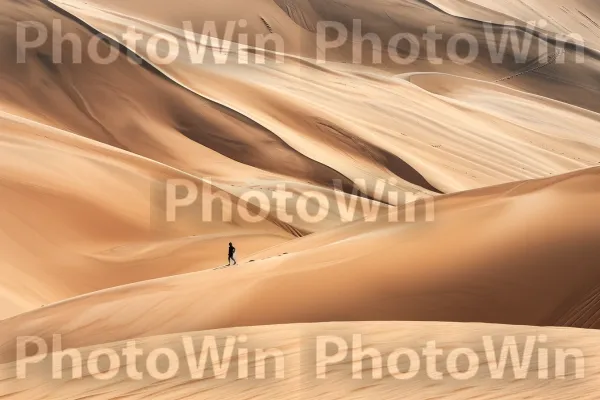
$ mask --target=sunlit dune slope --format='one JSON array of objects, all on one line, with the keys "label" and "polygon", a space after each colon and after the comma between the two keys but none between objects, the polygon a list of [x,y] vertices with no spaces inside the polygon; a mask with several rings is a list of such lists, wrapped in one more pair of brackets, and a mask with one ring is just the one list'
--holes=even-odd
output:
[{"label": "sunlit dune slope", "polygon": [[[267,221],[258,225],[182,219],[175,234],[147,215],[158,205],[167,178],[185,178],[198,185],[227,191],[233,200],[251,189],[269,193],[282,182],[297,199],[302,191],[316,190],[336,204],[331,182],[340,181],[349,193],[354,179],[364,180],[356,194],[376,199],[370,203],[383,207],[382,218],[397,204],[383,205],[384,195],[377,193],[376,182],[383,180],[396,189],[427,195],[460,191],[504,182],[550,176],[598,164],[598,117],[595,105],[580,103],[591,98],[587,79],[593,77],[597,62],[592,53],[586,65],[568,63],[525,72],[510,63],[492,64],[482,59],[467,67],[449,63],[433,67],[424,61],[403,69],[386,63],[362,67],[348,62],[354,46],[335,49],[332,62],[320,65],[308,55],[304,40],[314,41],[314,25],[325,18],[348,25],[353,12],[364,17],[366,27],[387,38],[401,27],[417,32],[425,22],[439,22],[447,35],[465,29],[482,39],[481,24],[461,22],[444,10],[423,2],[399,1],[393,11],[387,3],[375,2],[369,13],[357,1],[311,3],[299,1],[274,2],[258,1],[231,11],[226,4],[209,6],[204,17],[178,3],[166,8],[142,7],[142,2],[40,2],[26,0],[5,5],[0,30],[7,39],[2,44],[0,105],[4,111],[2,197],[7,222],[1,229],[8,256],[2,262],[10,272],[5,280],[6,316],[98,289],[222,265],[223,244],[240,234],[248,239],[236,240],[245,255],[306,233],[326,231],[344,221],[334,211],[319,225],[297,220],[289,225],[278,220],[271,208]],[[188,11],[199,26],[210,17],[223,23],[232,18],[246,18],[255,31],[270,29],[302,40],[282,64],[240,65],[191,64],[185,57],[169,65],[156,65],[141,48],[140,55],[149,61],[137,66],[119,49],[113,63],[98,65],[84,52],[82,63],[73,63],[73,46],[62,44],[64,63],[53,64],[51,43],[26,53],[25,64],[17,64],[16,22],[34,20],[49,28],[54,20],[61,22],[63,32],[75,34],[87,45],[97,29],[116,38],[127,24],[134,24],[148,35],[160,32],[180,33],[175,25]],[[347,227],[315,236],[315,247],[299,253],[310,266],[324,236],[351,230]],[[578,84],[557,90],[554,74],[561,72]],[[83,145],[106,154],[97,160],[79,148]],[[527,314],[526,323],[543,323],[548,316]],[[515,81],[489,82],[507,74],[519,74]],[[519,316],[502,316],[493,322],[521,322]],[[27,242],[27,229],[35,232],[40,246]],[[133,176],[128,163],[146,162]],[[100,51],[106,56],[112,47],[102,41]],[[398,225],[395,230],[418,229],[414,226]],[[397,247],[400,255],[416,250]],[[385,263],[396,261],[375,252]],[[105,271],[119,265],[118,275]],[[367,244],[363,257],[372,257]],[[420,311],[406,312],[413,319]],[[595,325],[593,318],[580,324]],[[567,49],[568,61],[576,55]],[[36,159],[27,170],[21,166]],[[435,311],[422,318],[438,317]],[[303,246],[301,240],[288,246]]]},{"label": "sunlit dune slope", "polygon": [[[137,3],[118,4],[100,0],[87,4],[72,0],[59,1],[55,4],[119,41],[125,29],[133,26],[148,37],[161,32],[174,35],[179,44],[180,56],[170,64],[153,63],[157,68],[198,95],[234,109],[270,131],[299,153],[328,166],[349,179],[398,179],[401,190],[447,193],[518,180],[542,177],[596,164],[597,140],[586,133],[598,126],[595,114],[574,111],[570,130],[583,133],[559,151],[550,150],[560,137],[545,132],[543,125],[532,127],[519,111],[522,96],[516,91],[499,99],[501,113],[486,109],[465,109],[391,77],[397,74],[423,72],[451,74],[510,87],[598,112],[596,72],[600,69],[596,54],[588,50],[584,64],[577,63],[575,49],[551,43],[544,50],[537,40],[533,40],[529,58],[517,64],[512,45],[498,63],[492,61],[485,29],[481,22],[462,20],[425,3],[410,1],[361,3],[349,0],[342,2],[325,1],[321,2],[289,1],[281,8],[290,14],[287,27],[293,32],[297,25],[312,25],[324,20],[337,22],[351,29],[353,18],[361,17],[363,33],[375,33],[385,44],[394,34],[407,32],[421,37],[432,24],[443,37],[437,53],[442,63],[430,61],[424,55],[409,65],[396,64],[384,57],[381,64],[371,64],[373,50],[368,41],[359,46],[351,41],[325,54],[328,62],[321,64],[316,61],[317,54],[297,51],[295,46],[284,40],[286,57],[280,64],[274,54],[267,56],[266,62],[239,64],[240,55],[248,56],[234,44],[228,45],[228,59],[216,64],[209,54],[199,61],[190,58],[190,42],[175,11],[161,10],[161,16],[151,15]],[[200,14],[202,7],[215,11],[217,6],[207,1],[190,11],[197,35],[191,47],[202,47],[203,24],[214,20],[223,25],[246,17],[250,6],[256,14],[248,29],[233,29],[231,40],[235,41],[238,34],[260,31],[260,14],[273,12],[274,3],[256,1],[227,13]],[[449,38],[456,33],[470,33],[477,39],[479,56],[470,65],[457,64],[448,58],[447,47]],[[531,111],[541,123],[548,120],[561,105],[540,99],[531,103]],[[522,40],[533,36],[515,28],[498,26],[493,36],[500,42],[502,31],[513,32]],[[135,48],[139,54],[150,62],[154,59],[143,41]],[[557,52],[565,56],[565,63],[543,63],[544,55],[553,61]],[[316,47],[317,35],[306,29],[308,43]],[[365,189],[367,195],[377,198],[373,185]],[[479,94],[470,99],[474,104],[486,100]],[[464,80],[465,91],[477,83]],[[502,88],[488,85],[490,93]],[[217,33],[225,37],[225,28],[220,27]],[[353,58],[362,54],[361,65]],[[422,41],[420,50],[425,53],[426,45]],[[433,74],[432,82],[440,82]]]},{"label": "sunlit dune slope", "polygon": [[[281,245],[247,259],[242,266],[144,282],[83,296],[1,322],[3,360],[14,356],[14,337],[62,333],[64,342],[71,346],[85,346],[100,341],[108,342],[143,336],[226,327],[283,323],[362,320],[434,320],[539,325],[564,325],[599,329],[597,301],[599,276],[597,242],[600,235],[598,216],[600,169],[591,169],[562,177],[506,185],[442,197],[435,202],[435,222],[426,222],[427,204],[422,202],[415,213],[415,223],[364,222],[352,224]],[[86,319],[74,318],[85,313]]]},{"label": "sunlit dune slope", "polygon": [[[287,53],[290,63],[299,54],[306,60],[325,59],[331,62],[322,69],[332,73],[341,68],[335,62],[350,64],[351,69],[361,70],[360,65],[375,69],[380,73],[416,71],[449,73],[489,81],[504,80],[506,84],[531,90],[538,94],[597,110],[598,102],[581,97],[582,93],[597,92],[598,86],[593,76],[599,65],[599,53],[594,47],[598,29],[592,22],[598,15],[594,6],[576,6],[564,2],[548,7],[537,4],[537,19],[545,19],[548,24],[556,23],[559,28],[535,26],[526,31],[515,17],[504,14],[487,2],[441,0],[429,1],[414,0],[372,1],[368,5],[358,0],[326,1],[285,0],[273,2],[254,0],[226,11],[209,0],[203,0],[192,9],[187,2],[178,0],[168,9],[159,3],[149,9],[137,1],[124,3],[107,0],[97,0],[85,3],[78,0],[52,0],[60,7],[87,21],[109,35],[115,35],[125,27],[135,26],[148,34],[155,30],[183,35],[184,21],[190,21],[196,34],[206,33],[237,42],[246,34],[251,45],[256,45],[252,39],[273,33],[282,38],[283,47],[278,50]],[[330,42],[340,33],[349,37],[337,46],[325,49],[316,27],[321,23],[335,26],[327,37]],[[415,35],[419,45],[416,60],[408,57],[411,49],[406,41],[395,43],[390,39],[398,33]],[[431,49],[423,36],[432,26],[440,36]],[[577,57],[576,41],[567,35],[580,35],[583,40],[580,49],[585,54],[585,63]],[[519,4],[512,8],[518,15],[535,8],[516,0]],[[450,38],[457,35],[463,38],[456,45],[456,54],[451,54]],[[388,54],[395,49],[399,57],[413,60],[408,63],[398,62]],[[182,76],[181,65],[169,65],[167,69],[175,75]],[[463,12],[449,12],[444,6],[450,4]],[[186,62],[194,61],[189,54],[180,54],[180,58]],[[477,41],[474,47],[467,44],[467,36]],[[472,59],[468,55],[470,46],[476,53]],[[271,50],[274,41],[267,41],[265,47]],[[380,61],[373,57],[373,50],[381,55]],[[239,48],[233,44],[228,51],[236,52]],[[145,57],[145,46],[137,48]],[[239,20],[246,21],[246,27],[239,26]],[[576,19],[568,24],[563,17]],[[206,57],[204,64],[210,64],[211,57]],[[216,23],[216,30],[206,29]],[[520,79],[507,79],[518,74]],[[281,27],[281,18],[288,23]],[[181,17],[181,10],[186,10],[186,15]],[[493,20],[494,26],[485,25]],[[231,59],[239,59],[235,53]],[[460,62],[457,57],[469,62]],[[513,37],[519,40],[513,44]]]},{"label": "sunlit dune slope", "polygon": [[74,134],[24,119],[11,114],[0,112],[0,245],[2,252],[0,286],[0,318],[10,316],[77,295],[105,288],[148,279],[199,270],[226,262],[223,250],[231,240],[248,247],[247,251],[262,249],[294,237],[284,224],[267,221],[249,224],[234,213],[232,222],[226,222],[216,214],[208,217],[198,211],[188,214],[189,218],[168,222],[165,192],[168,179],[186,179],[196,184],[200,193],[217,193],[221,191],[197,179],[159,163],[83,138]]},{"label": "sunlit dune slope", "polygon": [[[172,379],[157,381],[150,379],[142,361],[136,367],[147,379],[137,380],[127,378],[125,364],[110,384],[86,375],[79,380],[58,379],[52,380],[44,379],[53,371],[49,360],[27,366],[31,379],[15,380],[15,364],[3,364],[0,368],[4,391],[9,398],[36,400],[51,398],[86,399],[91,398],[148,398],[166,400],[197,398],[275,399],[363,399],[367,398],[390,399],[402,398],[419,400],[429,398],[485,400],[490,399],[508,399],[519,400],[533,398],[560,400],[573,397],[594,400],[599,381],[599,357],[598,332],[572,329],[520,327],[493,325],[449,323],[362,322],[354,323],[297,324],[291,325],[249,327],[168,335],[137,340],[135,345],[146,357],[154,349],[172,349],[179,360],[179,373]],[[352,357],[349,350],[345,360],[326,367],[326,379],[317,379],[316,360],[318,335],[344,339],[352,349],[352,335],[360,335],[364,348],[374,348],[382,354],[383,366],[381,378],[369,379],[376,372],[366,356],[360,370],[364,379],[352,379]],[[226,337],[242,337],[247,337],[246,343],[235,345],[233,357],[222,364],[226,366],[227,377],[217,379],[210,365],[203,379],[191,379],[188,367],[188,361],[196,362],[197,354],[192,354],[184,348],[183,338],[188,337],[198,353],[205,337],[217,336],[222,354]],[[499,354],[504,338],[515,337],[515,344],[524,349],[526,341],[546,336],[546,344],[535,346],[532,359],[521,369],[508,362],[505,369],[500,368],[503,379],[491,379],[491,371],[498,371],[497,361],[487,359],[483,339],[486,335],[491,338]],[[398,358],[398,372],[417,372],[412,379],[397,379],[387,370],[387,356],[399,349],[414,349],[418,354],[427,341],[433,341],[441,353],[435,370],[443,374],[433,385],[427,374],[425,360],[418,366],[405,356]],[[458,380],[451,377],[443,362],[453,350],[466,348],[478,353],[480,363],[476,376],[467,380]],[[569,361],[565,366],[565,379],[554,379],[560,367],[552,362],[547,368],[538,360],[538,349],[546,349],[553,358],[555,351],[576,351],[585,356],[583,365]],[[265,379],[256,379],[258,368],[253,352],[259,349],[279,349],[282,353],[278,364],[274,358],[268,358],[265,367]],[[111,349],[120,354],[127,345],[124,341],[80,349],[85,361],[94,349]],[[236,354],[241,349],[249,349],[251,359],[247,365],[251,379],[236,379],[243,362]],[[458,363],[460,372],[467,370],[466,357],[460,357]],[[515,379],[515,371],[526,371],[526,379]],[[69,376],[75,371],[68,367],[63,370],[64,376]],[[334,355],[335,345],[330,345],[327,355]],[[161,364],[162,372],[167,371],[168,365]]]},{"label": "sunlit dune slope", "polygon": [[[593,48],[600,49],[600,28],[596,19],[600,16],[600,6],[593,1],[581,0],[562,0],[558,2],[551,2],[540,0],[507,0],[500,2],[489,0],[467,0],[463,1],[441,0],[428,0],[433,4],[437,5],[456,15],[475,18],[485,21],[503,22],[513,20],[518,24],[524,25],[529,22],[537,22],[544,21],[544,30],[555,33],[569,35],[574,33],[581,36]],[[477,15],[477,11],[488,10],[486,15]],[[490,12],[496,12],[495,16]]]},{"label": "sunlit dune slope", "polygon": [[[297,198],[300,191],[309,188],[332,198],[333,181],[341,182],[341,188],[350,194],[354,186],[350,179],[329,166],[297,151],[275,134],[240,112],[200,96],[174,82],[148,64],[137,65],[126,55],[98,40],[98,51],[104,57],[113,52],[112,62],[98,64],[91,53],[84,52],[80,63],[74,55],[76,47],[67,40],[55,46],[59,33],[50,29],[55,23],[60,25],[63,34],[80,38],[85,49],[94,41],[93,32],[52,5],[31,0],[7,4],[3,11],[4,18],[0,23],[0,30],[6,39],[0,45],[1,54],[0,77],[4,83],[0,91],[0,107],[8,112],[116,147],[154,160],[195,176],[205,178],[233,196],[240,196],[251,190],[257,190],[270,195],[281,183],[286,185],[283,190]],[[34,21],[49,31],[48,41],[42,47],[25,51],[17,46],[17,22]],[[417,191],[429,184],[415,169],[382,151],[377,157],[393,165],[398,174],[406,175],[414,184],[404,182],[402,187]],[[294,228],[297,232],[309,233],[338,225],[341,221],[334,216],[320,224],[307,225],[300,221]],[[374,182],[354,189],[355,195],[375,197],[373,191]],[[351,143],[347,146],[355,153],[362,148],[347,138],[339,140],[333,137],[333,146],[344,145],[344,140]],[[369,166],[386,177],[393,176],[374,161]],[[371,176],[356,171],[355,175],[372,181]],[[343,162],[349,164],[354,160],[348,156]],[[23,63],[18,63],[20,53],[24,54]]]}]

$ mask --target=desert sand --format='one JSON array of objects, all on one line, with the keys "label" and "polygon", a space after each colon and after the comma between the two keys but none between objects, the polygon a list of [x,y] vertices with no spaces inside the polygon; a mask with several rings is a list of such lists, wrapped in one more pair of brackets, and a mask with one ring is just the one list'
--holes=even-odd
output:
[{"label": "desert sand", "polygon": [[[16,380],[14,374],[14,364],[4,364],[0,373],[10,398],[25,393],[32,400],[52,398],[153,398],[160,399],[219,398],[261,399],[280,398],[364,399],[369,398],[395,399],[400,394],[407,399],[442,398],[481,399],[514,398],[540,398],[555,399],[572,398],[574,392],[585,398],[593,398],[599,380],[597,331],[476,324],[397,322],[390,323],[380,322],[297,324],[187,333],[144,338],[140,343],[140,348],[147,349],[166,347],[176,349],[179,358],[185,360],[186,354],[181,342],[182,335],[190,338],[199,346],[205,335],[215,335],[222,337],[245,335],[251,346],[282,349],[282,361],[269,363],[266,368],[267,378],[256,384],[247,380],[239,379],[233,374],[218,379],[210,374],[203,379],[191,379],[181,376],[162,382],[149,380],[131,381],[125,376],[118,376],[113,386],[86,376],[73,385],[59,380],[53,385],[44,384],[43,375],[33,380]],[[373,366],[366,362],[361,365],[350,360],[327,367],[327,379],[318,379],[313,361],[316,345],[315,338],[321,335],[338,335],[345,332],[363,334],[363,346],[373,346],[383,353],[400,348],[419,348],[424,337],[438,341],[438,348],[447,353],[466,345],[483,354],[486,350],[480,341],[482,336],[506,335],[518,337],[517,343],[523,345],[527,337],[544,335],[557,346],[582,349],[586,356],[586,376],[574,383],[572,375],[577,373],[575,367],[567,368],[565,379],[547,380],[540,384],[531,378],[547,372],[534,359],[529,379],[516,379],[507,375],[504,379],[485,379],[485,370],[491,367],[483,361],[480,367],[481,377],[466,381],[448,379],[448,373],[433,385],[424,372],[413,380],[400,381],[386,372],[381,380],[352,380],[352,365],[360,365],[363,377],[373,376]],[[118,351],[125,347],[125,342],[114,342],[107,346]],[[241,361],[234,357],[230,362],[235,368]],[[93,346],[81,350],[85,354],[95,351]],[[283,372],[280,379],[275,379],[278,368]],[[406,362],[399,367],[406,371],[409,367]],[[72,371],[67,367],[63,372],[67,377]]]},{"label": "desert sand", "polygon": [[[446,398],[455,399],[595,398],[600,320],[600,114],[600,8],[590,1],[386,0],[197,0],[22,0],[5,2],[0,11],[0,340],[1,397],[10,399],[241,398]],[[484,335],[548,335],[558,343],[583,349],[590,368],[582,381],[454,381],[434,386],[424,378],[399,385],[392,380],[351,382],[342,377],[319,382],[309,377],[306,356],[314,349],[301,340],[324,332],[360,333],[395,346],[417,345],[425,337],[442,341],[447,349],[468,344]],[[76,382],[39,378],[25,381],[15,379],[16,337],[61,335],[64,346],[90,351],[105,346],[118,350],[134,339],[149,349],[170,346],[187,334],[248,335],[253,341],[289,349],[291,375],[282,382],[197,381],[181,376],[167,382],[131,381],[124,377],[108,383],[89,378]],[[404,66],[385,55],[375,63],[372,44],[354,39],[325,53],[316,46],[318,22],[328,20],[349,28],[357,18],[384,43],[373,48],[386,54],[387,40],[400,31],[420,36],[431,25],[445,38],[438,44],[440,64],[421,56]],[[233,36],[224,62],[197,62],[185,52],[166,64],[145,46],[129,47],[122,35],[133,26],[145,39],[167,33],[181,49],[188,49],[184,20],[198,29],[196,39],[208,49],[214,38],[222,44],[229,21],[243,20],[247,43]],[[201,193],[220,196],[236,210],[228,221],[215,209],[205,215],[198,211],[208,200],[201,195],[195,209],[183,210],[175,221],[166,221],[168,184],[171,180],[186,181]],[[490,60],[487,20],[494,23],[493,36],[508,32],[534,40],[526,62],[516,63],[514,47],[500,63]],[[325,211],[321,220],[284,219],[272,193],[284,194],[297,204],[306,192],[316,192],[331,204],[327,211],[314,199],[307,203],[312,214]],[[470,34],[476,41],[479,55],[469,64],[458,63],[443,52],[451,34]],[[79,63],[77,48],[66,41],[55,45],[57,20],[64,32],[87,44],[100,34],[99,54],[116,54],[111,63],[99,63],[85,50]],[[20,54],[17,23],[30,20],[49,30],[47,42]],[[259,33],[280,35],[286,49],[253,40]],[[228,241],[238,248],[238,266],[226,266]],[[339,205],[354,201],[362,205],[350,217],[340,211]],[[214,22],[217,29],[212,40],[200,34],[205,23]],[[562,39],[574,33],[583,39],[580,48]],[[267,203],[243,197],[250,191],[266,195]],[[262,213],[264,217],[252,223],[241,215]],[[411,194],[394,199],[388,190]],[[58,47],[64,59],[55,62]],[[247,62],[259,55],[265,62]]]}]

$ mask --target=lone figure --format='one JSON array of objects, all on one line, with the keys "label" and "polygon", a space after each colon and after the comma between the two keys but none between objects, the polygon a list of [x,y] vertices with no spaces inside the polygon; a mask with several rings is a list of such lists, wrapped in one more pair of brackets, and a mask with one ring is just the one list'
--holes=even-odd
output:
[{"label": "lone figure", "polygon": [[228,254],[228,266],[231,265],[231,261],[233,260],[235,266],[237,263],[235,259],[235,249],[230,241],[229,245]]}]

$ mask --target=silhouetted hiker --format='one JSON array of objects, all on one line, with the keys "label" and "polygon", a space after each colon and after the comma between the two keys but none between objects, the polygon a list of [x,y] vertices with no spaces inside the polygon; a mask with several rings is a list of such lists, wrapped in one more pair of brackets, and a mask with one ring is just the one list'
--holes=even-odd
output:
[{"label": "silhouetted hiker", "polygon": [[231,261],[233,260],[235,266],[237,263],[235,259],[235,249],[230,241],[229,245],[228,256],[228,265],[231,265]]}]

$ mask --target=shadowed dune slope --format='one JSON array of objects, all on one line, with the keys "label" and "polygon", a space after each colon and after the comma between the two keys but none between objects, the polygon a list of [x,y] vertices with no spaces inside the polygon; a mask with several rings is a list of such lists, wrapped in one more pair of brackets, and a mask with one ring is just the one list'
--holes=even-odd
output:
[{"label": "shadowed dune slope", "polygon": [[[86,50],[80,60],[74,51],[75,47],[65,40],[60,46],[54,45],[59,33],[50,28],[55,20],[59,23],[64,35],[75,35],[80,38],[85,50],[93,40],[92,33],[86,28],[35,0],[11,2],[3,10],[4,18],[0,24],[0,30],[5,37],[0,48],[1,57],[0,74],[4,83],[0,94],[0,104],[5,108],[26,117],[100,141],[196,174],[216,178],[233,176],[227,170],[236,170],[236,178],[263,177],[279,178],[286,176],[321,184],[328,184],[334,179],[345,179],[339,173],[296,152],[274,134],[237,112],[202,98],[160,76],[158,72],[133,64],[122,53],[107,65],[101,64]],[[35,21],[42,24],[49,32],[49,37],[43,47],[25,52],[24,64],[17,64],[17,53],[23,50],[15,46],[18,21]],[[116,56],[118,51],[101,41],[97,51],[105,58],[112,50]]]},{"label": "shadowed dune slope", "polygon": [[[162,17],[147,15],[136,2],[118,6],[113,2],[101,1],[85,4],[72,0],[59,0],[56,4],[118,40],[127,28],[133,26],[147,36],[167,31],[179,42],[180,56],[172,63],[154,65],[172,79],[201,96],[235,110],[267,129],[299,153],[331,168],[349,179],[397,179],[402,190],[429,194],[453,192],[512,181],[542,177],[596,165],[597,141],[585,133],[597,126],[596,114],[573,112],[572,131],[583,133],[556,153],[552,149],[559,138],[543,129],[532,130],[523,114],[518,115],[521,99],[518,91],[499,99],[502,114],[489,109],[464,109],[394,78],[393,74],[431,72],[432,87],[439,84],[435,74],[442,73],[472,78],[464,81],[465,91],[472,84],[502,80],[499,84],[594,111],[598,110],[596,73],[600,68],[597,57],[589,50],[584,65],[574,62],[577,55],[573,49],[567,48],[565,62],[539,67],[544,55],[552,56],[561,46],[550,43],[545,50],[537,39],[532,41],[531,51],[521,63],[515,62],[515,50],[510,45],[500,62],[493,62],[484,26],[480,21],[465,21],[424,3],[406,0],[391,2],[375,1],[367,5],[354,1],[332,2],[287,1],[283,8],[302,25],[313,25],[322,20],[335,21],[351,29],[353,17],[361,16],[364,33],[375,33],[385,44],[394,34],[407,32],[421,37],[429,25],[435,25],[443,38],[436,52],[441,59],[439,64],[426,58],[426,42],[420,42],[421,57],[409,65],[396,64],[384,57],[381,64],[371,64],[373,49],[367,40],[359,46],[354,41],[327,52],[325,64],[316,63],[317,54],[298,53],[284,39],[286,56],[279,64],[273,56],[262,63],[239,64],[239,55],[245,53],[233,45],[229,48],[230,57],[217,65],[209,56],[198,62],[189,57],[189,41],[167,9]],[[479,56],[471,63],[464,65],[448,58],[448,42],[451,35],[467,32],[476,38]],[[563,106],[540,99],[530,105],[538,120],[551,122],[554,108]],[[504,28],[521,39],[534,37],[516,28],[498,26],[493,35],[500,42]],[[222,25],[249,11],[245,6],[230,13],[214,16]],[[254,0],[246,4],[258,15],[275,4]],[[211,19],[191,10],[191,16],[198,19],[197,34]],[[141,44],[136,51],[151,63],[153,58]],[[485,101],[487,96],[479,92],[470,99],[474,103]],[[362,190],[370,197],[378,198],[372,185]],[[306,29],[309,42],[316,46],[316,34]],[[202,1],[202,5],[214,11],[216,5]],[[114,10],[118,7],[127,9],[116,16]],[[232,36],[234,40],[244,29],[237,29]],[[491,94],[502,87],[488,86]],[[362,55],[361,63],[355,62],[356,55]],[[457,49],[463,57],[466,49]],[[202,39],[194,44],[201,47]]]}]

